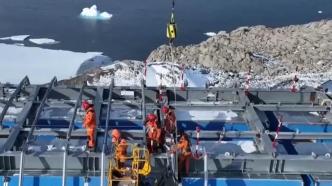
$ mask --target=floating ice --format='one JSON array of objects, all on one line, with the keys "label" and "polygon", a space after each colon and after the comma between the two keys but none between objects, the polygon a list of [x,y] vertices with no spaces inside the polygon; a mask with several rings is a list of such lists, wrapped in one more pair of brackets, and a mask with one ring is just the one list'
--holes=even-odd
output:
[{"label": "floating ice", "polygon": [[214,32],[207,32],[203,34],[210,37],[212,37],[216,35],[218,34]]},{"label": "floating ice", "polygon": [[19,41],[23,41],[29,37],[31,36],[29,35],[15,35],[17,36],[12,36],[8,37],[0,38],[0,40],[6,40]]},{"label": "floating ice", "polygon": [[0,82],[8,82],[15,83],[19,82],[27,74],[31,82],[39,84],[48,82],[55,76],[57,76],[58,80],[62,79],[69,78],[75,75],[78,68],[82,62],[87,60],[103,53],[97,52],[91,52],[83,53],[60,50],[56,50],[44,49],[36,47],[27,47],[5,44],[0,43],[1,58],[0,63],[1,68],[0,69]]},{"label": "floating ice", "polygon": [[112,14],[107,13],[109,12],[104,12],[100,13],[99,10],[98,10],[96,5],[92,5],[89,9],[89,7],[84,8],[80,14],[81,16],[86,18],[97,19],[106,20],[112,18]]},{"label": "floating ice", "polygon": [[324,12],[320,10],[319,9],[318,13],[321,14]]},{"label": "floating ice", "polygon": [[60,42],[53,39],[43,38],[37,38],[35,39],[29,39],[29,41],[35,44],[41,45],[46,44],[56,44]]}]

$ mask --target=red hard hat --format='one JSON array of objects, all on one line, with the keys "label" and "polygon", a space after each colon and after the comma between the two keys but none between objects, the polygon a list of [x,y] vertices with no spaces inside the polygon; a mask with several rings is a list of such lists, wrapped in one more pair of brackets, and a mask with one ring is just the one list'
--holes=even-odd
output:
[{"label": "red hard hat", "polygon": [[82,102],[82,106],[84,110],[87,110],[90,106],[90,104],[87,100],[83,100]]},{"label": "red hard hat", "polygon": [[149,121],[153,121],[157,119],[157,116],[155,114],[151,113],[150,112],[147,116],[147,120]]},{"label": "red hard hat", "polygon": [[163,106],[162,109],[163,114],[164,113],[168,113],[169,109],[167,106]]}]

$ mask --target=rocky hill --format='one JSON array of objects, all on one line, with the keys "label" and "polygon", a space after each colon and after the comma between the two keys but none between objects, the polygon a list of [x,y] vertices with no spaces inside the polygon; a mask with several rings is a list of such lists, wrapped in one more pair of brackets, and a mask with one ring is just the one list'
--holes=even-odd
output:
[{"label": "rocky hill", "polygon": [[[179,46],[173,49],[174,57],[175,62],[194,65],[202,65],[206,67],[211,67],[225,71],[239,72],[248,70],[250,65],[254,73],[265,76],[270,76],[285,75],[294,72],[297,68],[299,72],[312,73],[330,71],[332,66],[332,20],[321,20],[323,21],[309,23],[304,25],[295,25],[278,28],[268,28],[264,26],[244,27],[239,28],[229,33],[222,31],[207,40],[195,45],[183,46]],[[171,61],[170,49],[169,46],[162,45],[150,54],[147,61]]]}]

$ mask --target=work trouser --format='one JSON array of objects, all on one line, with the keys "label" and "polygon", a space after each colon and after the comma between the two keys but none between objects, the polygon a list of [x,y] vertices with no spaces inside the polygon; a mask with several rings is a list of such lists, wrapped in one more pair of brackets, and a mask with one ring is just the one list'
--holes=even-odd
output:
[{"label": "work trouser", "polygon": [[94,127],[90,127],[86,128],[86,129],[88,141],[88,147],[90,148],[94,148],[95,146],[95,141],[94,137],[95,129]]}]

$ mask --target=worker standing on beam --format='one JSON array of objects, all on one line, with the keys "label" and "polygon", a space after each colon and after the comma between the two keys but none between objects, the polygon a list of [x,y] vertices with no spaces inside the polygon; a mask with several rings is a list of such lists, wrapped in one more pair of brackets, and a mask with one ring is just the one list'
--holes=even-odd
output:
[{"label": "worker standing on beam", "polygon": [[155,114],[151,113],[147,115],[147,117],[146,121],[147,121],[146,125],[147,133],[147,146],[148,148],[150,153],[154,152],[155,149],[160,146],[161,130],[158,126],[157,120],[157,116]]},{"label": "worker standing on beam", "polygon": [[85,127],[88,140],[88,146],[89,150],[93,150],[95,147],[95,142],[94,135],[96,128],[96,115],[93,106],[93,104],[91,104],[86,100],[85,99],[82,103],[82,106],[85,111],[85,114],[83,123],[83,127],[84,129]]},{"label": "worker standing on beam", "polygon": [[165,130],[167,134],[173,134],[173,135],[175,134],[176,126],[176,118],[175,114],[174,109],[173,107],[167,106],[166,105],[162,107],[162,111],[164,115],[164,124]]},{"label": "worker standing on beam", "polygon": [[181,175],[184,166],[185,168],[185,176],[187,176],[189,175],[190,163],[190,158],[192,157],[191,146],[189,138],[187,134],[185,133],[184,132],[180,138],[179,143],[177,144],[175,149],[173,149],[173,153],[174,152],[178,150],[180,151],[179,156],[179,160],[178,171]]}]

